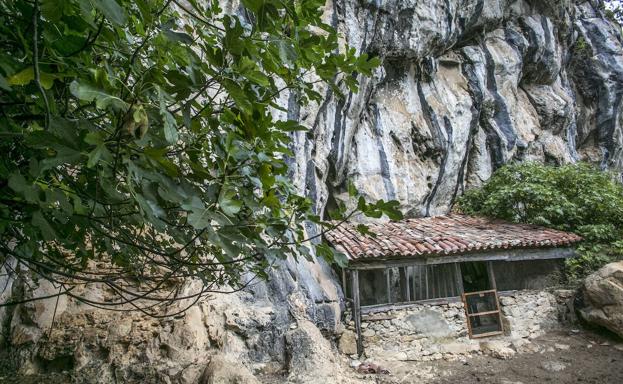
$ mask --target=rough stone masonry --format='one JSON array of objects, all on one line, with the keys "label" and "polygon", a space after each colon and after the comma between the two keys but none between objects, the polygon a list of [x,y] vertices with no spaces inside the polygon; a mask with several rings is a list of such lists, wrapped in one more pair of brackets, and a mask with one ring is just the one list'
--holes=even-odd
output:
[{"label": "rough stone masonry", "polygon": [[[454,300],[441,304],[413,304],[404,308],[374,313],[364,316],[362,323],[362,333],[366,358],[379,361],[395,360],[400,361],[427,361],[441,359],[457,359],[472,354],[488,353],[501,358],[509,358],[517,352],[523,352],[534,348],[529,341],[549,331],[556,330],[569,323],[575,316],[572,307],[573,292],[568,290],[540,291],[525,291],[507,293],[500,297],[500,306],[504,328],[504,335],[481,339],[469,339],[465,313],[461,300]],[[347,317],[348,327],[340,339],[338,345],[341,352],[356,357],[354,322]]]}]

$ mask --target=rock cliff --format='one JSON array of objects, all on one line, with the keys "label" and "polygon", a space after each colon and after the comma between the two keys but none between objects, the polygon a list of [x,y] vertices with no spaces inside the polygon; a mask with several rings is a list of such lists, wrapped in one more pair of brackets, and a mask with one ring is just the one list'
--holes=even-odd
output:
[{"label": "rock cliff", "polygon": [[[338,28],[347,44],[382,58],[383,63],[372,78],[362,80],[360,92],[339,98],[326,89],[323,103],[299,108],[295,94],[283,96],[289,118],[298,119],[311,130],[295,134],[291,174],[302,192],[315,201],[319,215],[345,197],[348,179],[368,198],[397,199],[408,216],[444,214],[463,191],[486,180],[496,168],[509,161],[571,162],[586,160],[617,171],[623,171],[623,49],[620,28],[605,18],[601,1],[483,0],[329,0],[326,5],[326,18]],[[338,277],[325,262],[288,261],[271,272],[269,281],[254,284],[247,291],[234,295],[215,296],[173,319],[152,319],[136,314],[105,312],[64,299],[32,302],[1,312],[3,364],[25,373],[73,371],[78,382],[93,383],[134,382],[187,383],[254,382],[253,374],[279,374],[293,382],[312,382],[339,369],[331,339],[343,329],[339,321],[343,304]],[[8,286],[0,295],[32,295],[22,284],[13,284],[0,274],[0,286]],[[33,295],[54,294],[54,290],[43,283]],[[106,296],[106,292],[96,287],[84,287],[95,295]],[[231,2],[229,10],[236,12],[236,2]]]}]

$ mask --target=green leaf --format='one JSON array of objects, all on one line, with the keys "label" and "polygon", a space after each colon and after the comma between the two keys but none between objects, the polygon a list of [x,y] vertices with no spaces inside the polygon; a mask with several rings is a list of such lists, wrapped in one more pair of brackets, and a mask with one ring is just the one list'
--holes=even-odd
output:
[{"label": "green leaf", "polygon": [[55,240],[58,237],[55,231],[48,221],[40,211],[35,211],[32,216],[32,222],[33,226],[39,230],[42,235],[44,240],[49,241]]},{"label": "green leaf", "polygon": [[0,75],[0,88],[3,89],[7,91],[11,91],[11,89],[10,85],[7,81],[7,80],[4,76]]},{"label": "green leaf", "polygon": [[373,232],[371,232],[368,226],[364,224],[359,224],[356,226],[356,230],[363,235],[366,235],[372,237],[376,237],[376,234]]},{"label": "green leaf", "polygon": [[127,17],[126,13],[122,7],[114,0],[92,0],[94,7],[101,11],[108,20],[117,25],[120,26],[124,25],[127,21]]},{"label": "green leaf", "polygon": [[59,22],[68,4],[66,0],[41,0],[41,14],[48,20],[54,22]]},{"label": "green leaf", "polygon": [[348,183],[348,192],[350,197],[354,197],[358,195],[359,192],[352,181],[353,180],[349,180]]},{"label": "green leaf", "polygon": [[250,10],[256,13],[258,12],[265,1],[263,0],[242,0],[243,5]]},{"label": "green leaf", "polygon": [[309,128],[306,127],[299,124],[298,121],[292,120],[289,120],[285,121],[279,121],[275,123],[276,127],[281,130],[284,131],[288,132],[303,131],[309,131]]},{"label": "green leaf", "polygon": [[220,194],[218,202],[220,207],[224,214],[231,217],[236,215],[240,210],[242,206],[242,202],[236,199],[235,191],[231,190],[224,189],[222,193]]},{"label": "green leaf", "polygon": [[119,98],[109,94],[89,84],[79,82],[75,80],[70,85],[70,92],[76,97],[81,100],[90,102],[95,101],[97,109],[104,109],[111,107],[116,110],[124,111],[128,109],[128,104]]},{"label": "green leaf", "polygon": [[285,64],[292,65],[297,58],[296,52],[292,46],[288,41],[284,40],[278,40],[277,43],[279,57],[281,61]]},{"label": "green leaf", "polygon": [[26,182],[26,179],[22,175],[18,173],[13,173],[9,178],[8,182],[8,186],[16,192],[23,192],[28,186]]},{"label": "green leaf", "polygon": [[[14,85],[23,86],[28,84],[35,79],[34,72],[34,67],[30,66],[13,75],[8,78],[8,85]],[[53,86],[53,82],[55,78],[55,76],[44,72],[40,72],[40,78],[41,86],[45,89],[49,89]]]},{"label": "green leaf", "polygon": [[101,145],[97,145],[95,149],[88,154],[88,159],[87,166],[88,168],[92,168],[96,165],[107,150],[104,144],[99,144]]},{"label": "green leaf", "polygon": [[174,42],[180,42],[186,44],[192,44],[193,42],[193,38],[189,35],[186,33],[174,31],[168,29],[164,29],[162,32],[168,39]]},{"label": "green leaf", "polygon": [[172,114],[168,110],[166,106],[167,105],[164,90],[163,92],[160,88],[158,92],[159,96],[159,108],[160,114],[163,120],[163,126],[165,138],[166,141],[171,144],[175,144],[178,139],[178,133],[176,125],[176,121]]}]

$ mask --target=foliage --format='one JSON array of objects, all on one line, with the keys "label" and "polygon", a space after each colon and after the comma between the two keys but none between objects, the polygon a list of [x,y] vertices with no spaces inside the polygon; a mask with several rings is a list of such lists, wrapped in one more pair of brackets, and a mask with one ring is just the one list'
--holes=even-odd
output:
[{"label": "foliage", "polygon": [[[369,75],[380,61],[347,47],[339,50],[337,31],[322,21],[323,0],[244,0],[235,14],[224,12],[217,0],[9,0],[0,2],[0,144],[4,156],[0,160],[0,263],[9,269],[8,256],[19,263],[14,273],[28,271],[53,282],[62,292],[91,305],[113,307],[126,303],[154,316],[162,314],[157,305],[183,299],[193,302],[226,284],[238,290],[248,283],[247,272],[264,277],[266,269],[279,259],[309,253],[304,244],[319,238],[321,233],[306,235],[302,223],[309,220],[329,230],[334,225],[313,214],[313,202],[297,193],[288,177],[286,160],[292,156],[291,135],[305,129],[295,121],[277,119],[275,112],[284,111],[276,101],[286,91],[301,104],[320,101],[319,85],[327,84],[334,92],[357,91],[358,75]],[[77,294],[73,287],[85,283],[103,284],[118,296],[115,302],[97,302]],[[399,215],[394,203],[360,201],[359,210],[370,215]],[[311,246],[330,261],[344,262],[344,258],[316,240]],[[199,290],[180,295],[178,282],[191,278],[204,282]]]},{"label": "foliage", "polygon": [[610,173],[600,171],[587,164],[567,165],[555,167],[532,163],[507,165],[497,170],[482,187],[469,190],[458,201],[458,209],[469,214],[479,214],[517,222],[535,224],[573,232],[582,236],[584,240],[578,248],[578,257],[568,261],[568,274],[573,279],[580,278],[609,262],[623,258],[623,187]]},{"label": "foliage", "polygon": [[583,36],[579,36],[576,41],[573,47],[574,52],[580,56],[586,58],[590,57],[592,55],[592,51],[586,40],[585,40]]}]

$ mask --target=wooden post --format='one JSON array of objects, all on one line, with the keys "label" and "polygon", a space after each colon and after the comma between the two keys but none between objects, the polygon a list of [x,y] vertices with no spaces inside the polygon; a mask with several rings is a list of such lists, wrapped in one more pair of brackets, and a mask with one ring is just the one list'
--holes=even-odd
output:
[{"label": "wooden post", "polygon": [[348,295],[349,296],[347,291],[348,287],[347,288],[346,268],[342,268],[342,285],[344,288],[344,294],[345,298],[349,299]]},{"label": "wooden post", "polygon": [[464,289],[462,277],[462,274],[459,263],[454,263],[455,267],[455,274],[457,287],[459,291],[460,296],[464,293]]},{"label": "wooden post", "polygon": [[402,267],[404,271],[405,278],[406,294],[405,301],[407,302],[411,302],[411,292],[409,281],[410,281],[410,277],[412,273],[412,267]]},{"label": "wooden post", "polygon": [[352,310],[353,314],[357,338],[357,353],[360,357],[363,353],[363,344],[361,328],[361,317],[360,302],[359,279],[358,270],[354,268],[351,272],[352,284],[353,306]]},{"label": "wooden post", "polygon": [[491,285],[491,289],[496,290],[498,290],[497,289],[494,272],[493,270],[492,263],[493,262],[489,261],[487,263],[487,270]]},{"label": "wooden post", "polygon": [[386,268],[384,269],[386,277],[387,298],[387,303],[389,304],[392,302],[391,297],[391,290],[390,277],[390,273],[391,269],[390,268]]}]

